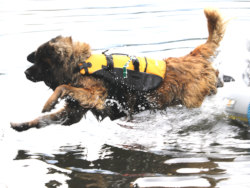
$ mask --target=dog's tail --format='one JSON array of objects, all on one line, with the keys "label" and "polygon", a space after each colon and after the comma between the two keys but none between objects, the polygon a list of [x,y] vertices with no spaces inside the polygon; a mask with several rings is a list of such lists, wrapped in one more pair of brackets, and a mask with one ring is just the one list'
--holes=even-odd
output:
[{"label": "dog's tail", "polygon": [[216,49],[219,45],[220,42],[223,38],[225,31],[227,21],[224,21],[218,9],[211,8],[207,8],[203,10],[207,19],[208,30],[209,34],[207,41],[203,44],[194,49],[191,53],[191,55],[195,56],[200,55],[205,58],[208,59],[212,56],[216,55],[215,54]]}]

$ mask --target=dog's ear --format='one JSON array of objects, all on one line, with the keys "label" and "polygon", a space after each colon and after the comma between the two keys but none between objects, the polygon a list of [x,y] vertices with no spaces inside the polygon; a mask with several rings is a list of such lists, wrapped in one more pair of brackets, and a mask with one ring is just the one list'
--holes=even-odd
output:
[{"label": "dog's ear", "polygon": [[69,43],[70,44],[74,43],[73,42],[71,35],[70,37],[65,37],[65,41]]},{"label": "dog's ear", "polygon": [[54,43],[58,41],[63,38],[61,35],[58,36],[50,40],[50,42]]},{"label": "dog's ear", "polygon": [[53,43],[60,42],[66,42],[72,44],[73,41],[71,36],[67,37],[63,37],[60,35],[50,40],[49,42]]},{"label": "dog's ear", "polygon": [[33,52],[27,56],[27,60],[32,63],[35,63],[35,53],[37,52]]}]

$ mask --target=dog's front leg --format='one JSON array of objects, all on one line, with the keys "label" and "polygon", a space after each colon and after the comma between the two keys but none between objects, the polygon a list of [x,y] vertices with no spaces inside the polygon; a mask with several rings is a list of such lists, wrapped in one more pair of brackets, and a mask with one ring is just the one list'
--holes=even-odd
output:
[{"label": "dog's front leg", "polygon": [[93,88],[89,89],[85,88],[78,88],[67,85],[60,85],[62,86],[58,86],[54,92],[44,105],[42,112],[47,112],[51,111],[58,102],[58,99],[62,99],[68,97],[69,97],[74,100],[76,100],[79,104],[81,106],[84,108],[94,108],[99,109],[99,110],[104,108],[106,96],[106,90],[102,88]]},{"label": "dog's front leg", "polygon": [[22,131],[27,130],[31,128],[40,128],[48,125],[53,123],[55,124],[62,123],[65,119],[67,117],[67,113],[64,107],[63,109],[59,110],[59,111],[54,113],[41,116],[31,121],[19,123],[11,123],[11,127],[14,129],[18,131]]},{"label": "dog's front leg", "polygon": [[64,89],[66,87],[63,85],[59,86],[55,89],[55,91],[54,92],[47,101],[43,108],[42,113],[51,111],[55,106],[58,102],[58,99],[61,98],[62,98]]},{"label": "dog's front leg", "polygon": [[39,128],[50,125],[51,124],[55,124],[70,125],[74,123],[79,122],[88,109],[85,109],[80,106],[77,104],[67,104],[65,107],[54,113],[44,115],[37,118],[31,121],[20,123],[11,123],[11,127],[16,130],[19,131],[23,131],[27,130],[31,128]]}]

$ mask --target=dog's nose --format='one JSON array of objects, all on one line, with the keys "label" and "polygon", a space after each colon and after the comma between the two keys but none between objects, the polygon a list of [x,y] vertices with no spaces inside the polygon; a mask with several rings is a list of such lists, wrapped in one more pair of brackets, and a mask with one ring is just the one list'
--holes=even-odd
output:
[{"label": "dog's nose", "polygon": [[30,74],[28,70],[27,70],[24,72],[26,76],[27,78]]},{"label": "dog's nose", "polygon": [[35,81],[35,79],[32,75],[28,69],[24,72],[25,74],[27,79],[32,80],[30,81]]}]

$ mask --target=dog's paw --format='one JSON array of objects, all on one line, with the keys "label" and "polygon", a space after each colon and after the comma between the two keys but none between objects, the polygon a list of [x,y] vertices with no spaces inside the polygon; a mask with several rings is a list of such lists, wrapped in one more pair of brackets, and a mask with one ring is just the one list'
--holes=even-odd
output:
[{"label": "dog's paw", "polygon": [[11,128],[13,128],[15,130],[19,132],[27,130],[30,128],[31,128],[28,122],[24,123],[15,123],[11,122],[10,125],[11,123]]}]

